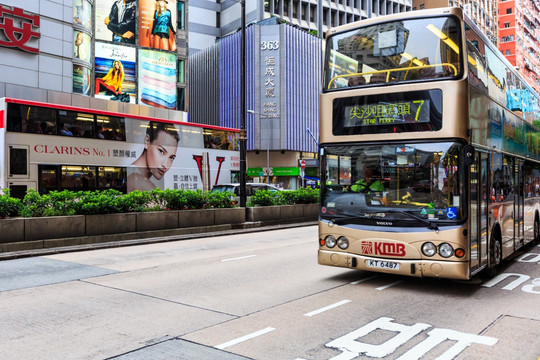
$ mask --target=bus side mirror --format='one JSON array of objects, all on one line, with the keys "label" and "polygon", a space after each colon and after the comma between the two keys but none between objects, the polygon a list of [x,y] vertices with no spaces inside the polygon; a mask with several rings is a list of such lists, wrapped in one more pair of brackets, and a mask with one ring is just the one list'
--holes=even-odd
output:
[{"label": "bus side mirror", "polygon": [[472,145],[468,144],[463,147],[463,152],[464,164],[468,166],[472,165],[474,163],[475,151],[474,147]]}]

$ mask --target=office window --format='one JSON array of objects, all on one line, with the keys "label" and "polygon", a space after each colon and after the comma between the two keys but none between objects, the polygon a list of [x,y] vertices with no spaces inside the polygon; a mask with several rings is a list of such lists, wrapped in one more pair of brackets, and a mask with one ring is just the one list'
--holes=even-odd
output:
[{"label": "office window", "polygon": [[185,29],[185,4],[183,0],[178,0],[177,9],[178,7],[178,14],[177,19],[178,29]]},{"label": "office window", "polygon": [[506,50],[505,55],[507,56],[511,55],[511,50]]},{"label": "office window", "polygon": [[183,83],[185,83],[185,60],[179,60],[178,63],[178,82]]},{"label": "office window", "polygon": [[510,26],[510,22],[505,22],[504,24],[504,28],[509,28]]},{"label": "office window", "polygon": [[507,8],[506,10],[506,14],[512,14],[512,8]]}]

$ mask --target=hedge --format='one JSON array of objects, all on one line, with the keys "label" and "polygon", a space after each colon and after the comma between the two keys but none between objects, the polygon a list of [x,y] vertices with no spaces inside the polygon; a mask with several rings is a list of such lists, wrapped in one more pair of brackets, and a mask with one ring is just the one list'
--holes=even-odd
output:
[{"label": "hedge", "polygon": [[[0,218],[13,217],[31,217],[106,214],[132,212],[200,209],[211,208],[234,208],[236,203],[233,192],[204,192],[200,190],[171,190],[133,191],[127,194],[111,189],[100,191],[54,191],[41,195],[33,189],[29,189],[23,199],[12,198],[8,189],[4,189],[0,196]],[[257,191],[250,199],[247,206],[263,206],[319,203],[319,189],[309,189],[290,191],[272,192],[265,190]]]}]

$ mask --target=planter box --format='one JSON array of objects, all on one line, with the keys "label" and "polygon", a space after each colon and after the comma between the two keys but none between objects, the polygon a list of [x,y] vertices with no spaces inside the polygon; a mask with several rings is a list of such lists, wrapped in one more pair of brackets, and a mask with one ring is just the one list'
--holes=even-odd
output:
[{"label": "planter box", "polygon": [[11,219],[0,219],[0,243],[6,243],[24,241],[24,218],[15,218]]},{"label": "planter box", "polygon": [[246,218],[246,208],[221,208],[219,209],[209,209],[205,211],[210,211],[214,212],[214,225],[231,224],[237,224],[245,222]]},{"label": "planter box", "polygon": [[178,217],[179,227],[182,228],[189,227],[210,226],[214,225],[214,213],[210,211],[206,210],[197,209],[195,210],[184,210],[178,211]]},{"label": "planter box", "polygon": [[305,205],[286,205],[284,206],[280,206],[280,218],[283,220],[296,219],[300,218],[304,218],[304,213]]},{"label": "planter box", "polygon": [[319,214],[319,204],[305,204],[304,207],[304,218],[306,219],[315,221],[318,220]]},{"label": "planter box", "polygon": [[158,212],[144,212],[136,214],[136,231],[148,231],[157,230],[174,229],[179,227],[179,211],[160,211]]},{"label": "planter box", "polygon": [[279,220],[281,219],[281,206],[263,206],[261,207],[250,207],[246,209],[247,214],[246,215],[247,221],[252,222],[266,221]]},{"label": "planter box", "polygon": [[135,232],[137,229],[136,227],[137,213],[120,213],[118,214],[90,215],[86,215],[86,236],[113,234]]},{"label": "planter box", "polygon": [[40,217],[32,218],[24,218],[24,240],[29,241],[70,237],[77,237],[85,235],[85,216],[81,215],[77,215],[73,216]]}]

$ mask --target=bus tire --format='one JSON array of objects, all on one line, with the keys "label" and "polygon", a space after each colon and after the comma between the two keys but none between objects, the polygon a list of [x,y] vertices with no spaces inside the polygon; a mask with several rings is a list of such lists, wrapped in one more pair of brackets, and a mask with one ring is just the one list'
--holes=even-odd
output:
[{"label": "bus tire", "polygon": [[533,242],[536,244],[540,244],[540,223],[538,213],[536,213],[535,217],[533,230],[534,232],[533,236],[534,236]]},{"label": "bus tire", "polygon": [[489,253],[489,257],[487,269],[487,273],[489,277],[494,277],[497,275],[502,259],[502,244],[500,236],[493,234],[491,239]]}]

